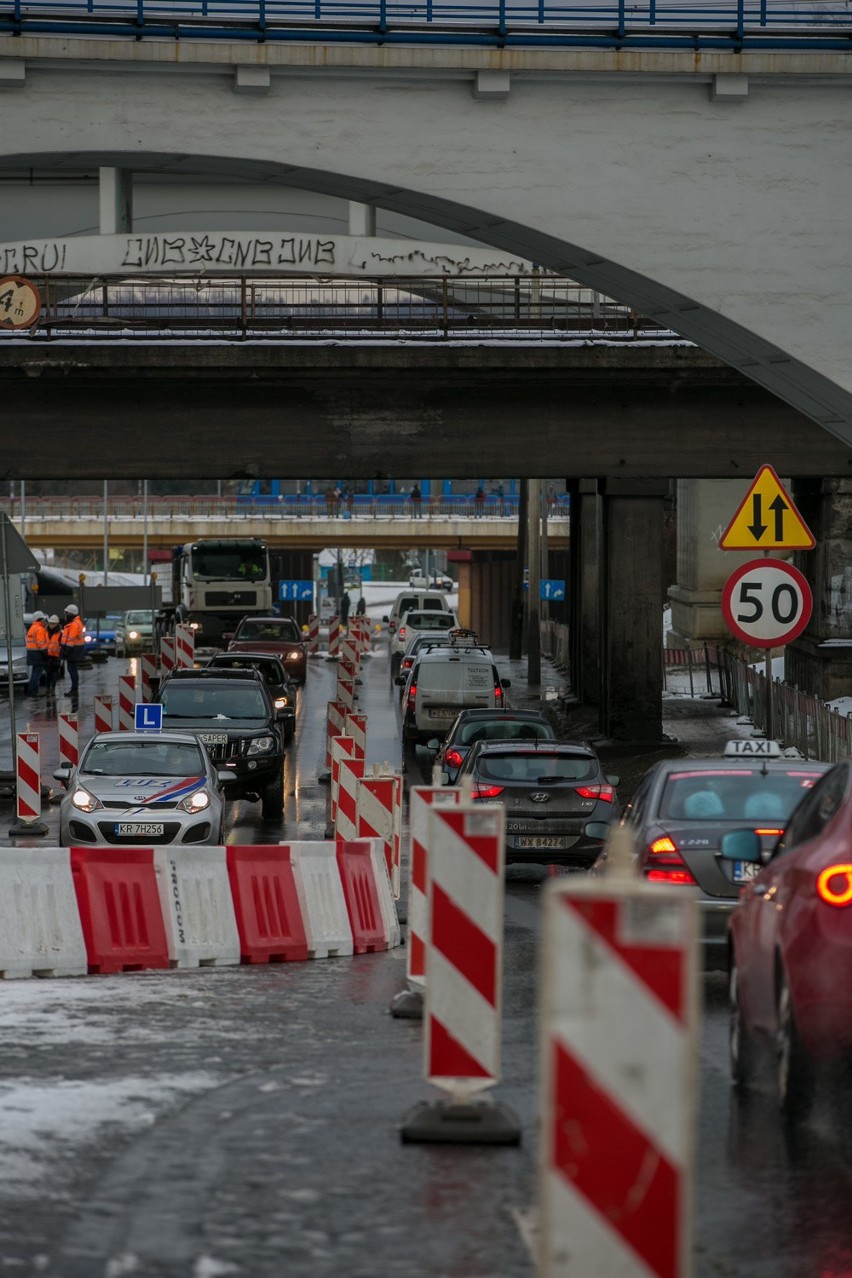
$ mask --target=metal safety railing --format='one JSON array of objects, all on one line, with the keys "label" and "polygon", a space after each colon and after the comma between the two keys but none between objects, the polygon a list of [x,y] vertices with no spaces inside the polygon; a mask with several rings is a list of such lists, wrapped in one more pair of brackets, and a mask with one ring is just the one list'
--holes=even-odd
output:
[{"label": "metal safety railing", "polygon": [[0,10],[0,29],[18,34],[39,31],[86,35],[124,35],[135,39],[156,38],[251,40],[261,42],[309,39],[384,44],[397,42],[521,46],[572,46],[600,48],[717,48],[774,47],[843,49],[852,31],[852,20],[845,0],[823,3],[818,0],[708,0],[700,4],[618,0],[608,3],[582,3],[571,0],[487,0],[458,3],[448,0],[292,0],[13,0]]},{"label": "metal safety railing", "polygon": [[390,334],[396,340],[487,339],[516,340],[583,340],[632,341],[638,339],[683,342],[669,329],[569,279],[550,275],[330,279],[317,277],[252,278],[248,276],[205,278],[87,278],[32,274],[28,277],[40,288],[44,308],[38,325],[29,336],[34,341],[82,335],[86,339],[167,338],[208,339],[367,340]]}]

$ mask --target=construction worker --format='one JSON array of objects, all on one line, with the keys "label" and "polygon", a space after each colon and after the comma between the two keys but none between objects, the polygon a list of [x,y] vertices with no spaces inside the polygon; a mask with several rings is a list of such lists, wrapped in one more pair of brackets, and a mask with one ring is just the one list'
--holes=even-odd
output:
[{"label": "construction worker", "polygon": [[47,698],[55,698],[55,688],[61,669],[61,644],[62,626],[58,615],[54,614],[47,619],[47,631],[48,641],[46,653],[45,681]]},{"label": "construction worker", "polygon": [[45,624],[46,616],[41,610],[33,613],[33,619],[26,636],[27,663],[29,667],[29,679],[27,689],[27,695],[32,698],[36,698],[39,694],[39,688],[46,665],[46,654],[48,643],[48,636]]},{"label": "construction worker", "polygon": [[67,666],[70,686],[67,691],[71,698],[72,710],[78,709],[79,687],[79,679],[78,662],[83,660],[85,639],[85,628],[79,616],[79,608],[71,603],[64,610],[64,623],[61,634],[61,656],[65,661]]}]

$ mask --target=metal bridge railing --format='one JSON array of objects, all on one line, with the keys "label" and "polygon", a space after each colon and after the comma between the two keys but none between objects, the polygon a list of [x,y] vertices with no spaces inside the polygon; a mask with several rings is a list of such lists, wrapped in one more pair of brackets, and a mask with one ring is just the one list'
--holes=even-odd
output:
[{"label": "metal bridge railing", "polygon": [[[344,500],[319,496],[289,495],[280,500],[276,498],[189,496],[149,497],[146,504],[142,497],[111,497],[107,499],[106,511],[109,522],[139,522],[145,517],[152,522],[203,520],[213,522],[290,519],[377,521],[396,521],[415,518],[410,499],[401,494],[372,496],[357,494],[350,505]],[[0,498],[0,511],[5,511],[14,522],[22,520],[64,523],[77,521],[102,521],[104,516],[104,499],[97,497],[28,497],[23,507],[20,499]],[[509,497],[501,498],[490,493],[481,504],[469,497],[439,497],[422,500],[417,521],[476,519],[517,522],[517,504]],[[550,502],[549,519],[567,520],[569,516],[569,497],[561,493]]]}]

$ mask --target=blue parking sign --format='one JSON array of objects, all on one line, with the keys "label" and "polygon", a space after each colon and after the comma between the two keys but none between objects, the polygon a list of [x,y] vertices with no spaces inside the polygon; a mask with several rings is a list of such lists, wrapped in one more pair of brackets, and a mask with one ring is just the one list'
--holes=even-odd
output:
[{"label": "blue parking sign", "polygon": [[163,705],[159,703],[137,703],[135,707],[135,728],[136,732],[149,731],[158,732],[162,731]]}]

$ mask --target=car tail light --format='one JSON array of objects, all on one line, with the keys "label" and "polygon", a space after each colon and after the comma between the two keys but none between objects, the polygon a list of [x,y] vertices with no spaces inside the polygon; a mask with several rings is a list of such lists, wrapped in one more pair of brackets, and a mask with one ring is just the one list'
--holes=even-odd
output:
[{"label": "car tail light", "polygon": [[648,861],[644,867],[644,875],[647,881],[672,884],[696,886],[696,881],[683,859],[674,841],[668,836],[662,836],[653,842],[648,850]]},{"label": "car tail light", "polygon": [[837,907],[844,907],[852,903],[852,864],[834,864],[823,870],[818,876],[816,886],[818,895],[824,903]]},{"label": "car tail light", "polygon": [[615,795],[614,788],[608,784],[575,787],[575,792],[582,798],[599,800],[611,803],[614,801]]},{"label": "car tail light", "polygon": [[497,797],[504,792],[505,786],[494,785],[492,786],[477,786],[476,792],[473,796],[474,799],[488,799]]},{"label": "car tail light", "polygon": [[461,766],[463,762],[463,757],[457,750],[449,750],[445,756],[444,762],[450,766],[450,767],[457,768]]},{"label": "car tail light", "polygon": [[416,684],[412,684],[409,690],[408,699],[409,711],[414,714],[415,711],[415,703],[417,687]]},{"label": "car tail light", "polygon": [[503,696],[503,691],[501,686],[498,683],[495,687],[495,699],[499,701]]},{"label": "car tail light", "polygon": [[753,832],[759,836],[769,836],[780,837],[784,832],[783,827],[757,828]]},{"label": "car tail light", "polygon": [[406,632],[406,626],[400,626],[398,633],[398,639],[403,640]]}]

